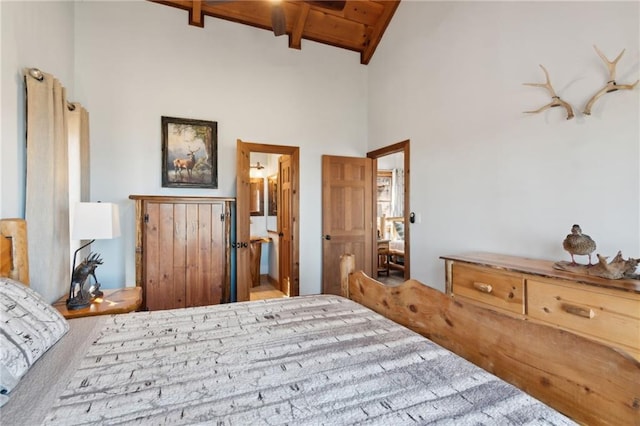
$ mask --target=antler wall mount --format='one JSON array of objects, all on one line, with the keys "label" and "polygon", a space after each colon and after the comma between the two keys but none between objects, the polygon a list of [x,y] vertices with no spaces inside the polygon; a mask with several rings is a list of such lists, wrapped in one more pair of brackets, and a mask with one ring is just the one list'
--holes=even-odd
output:
[{"label": "antler wall mount", "polygon": [[561,106],[565,108],[567,112],[567,120],[574,118],[574,113],[572,108],[570,104],[562,100],[556,93],[551,84],[548,71],[544,66],[540,64],[539,66],[543,71],[545,75],[546,79],[546,83],[522,83],[525,85],[537,87],[542,87],[547,89],[552,97],[552,101],[546,105],[536,110],[530,111],[525,111],[525,113],[538,113],[550,108],[555,107]]},{"label": "antler wall mount", "polygon": [[[583,115],[591,115],[591,110],[595,102],[601,97],[606,94],[620,90],[633,90],[640,80],[630,84],[619,84],[615,81],[616,73],[616,65],[626,50],[624,48],[614,61],[609,61],[603,53],[594,45],[593,47],[607,66],[609,73],[609,80],[604,87],[594,94],[587,103],[583,111]],[[575,116],[570,104],[562,100],[556,93],[551,84],[548,71],[543,65],[539,65],[542,69],[546,78],[546,83],[522,83],[525,85],[546,88],[552,97],[552,101],[548,104],[536,110],[528,111],[524,113],[539,113],[550,108],[561,106],[565,108],[567,112],[567,121]]]},{"label": "antler wall mount", "polygon": [[636,80],[636,82],[632,84],[617,84],[615,80],[616,78],[616,67],[617,63],[625,52],[624,48],[614,61],[609,61],[605,55],[594,45],[593,46],[597,53],[607,66],[609,73],[609,80],[604,87],[597,92],[587,103],[583,112],[586,115],[591,115],[591,110],[594,104],[599,98],[607,93],[609,93],[620,90],[633,90],[640,80]]}]

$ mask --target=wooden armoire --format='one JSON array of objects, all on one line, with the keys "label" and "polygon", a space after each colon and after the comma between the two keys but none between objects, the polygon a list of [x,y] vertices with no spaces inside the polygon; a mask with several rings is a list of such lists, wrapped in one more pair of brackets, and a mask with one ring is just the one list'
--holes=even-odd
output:
[{"label": "wooden armoire", "polygon": [[185,197],[130,195],[129,198],[136,201],[136,285],[141,286],[143,290],[143,308],[149,311],[226,303],[231,300],[231,217],[235,200],[231,198],[207,197]]}]

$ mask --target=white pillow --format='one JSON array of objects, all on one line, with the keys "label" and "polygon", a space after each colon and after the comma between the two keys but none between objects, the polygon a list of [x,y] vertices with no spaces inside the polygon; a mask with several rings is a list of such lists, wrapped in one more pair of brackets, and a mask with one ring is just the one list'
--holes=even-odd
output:
[{"label": "white pillow", "polygon": [[0,278],[0,406],[6,402],[7,398],[2,396],[8,394],[33,364],[68,331],[69,326],[65,318],[36,292],[23,284],[8,278]]}]

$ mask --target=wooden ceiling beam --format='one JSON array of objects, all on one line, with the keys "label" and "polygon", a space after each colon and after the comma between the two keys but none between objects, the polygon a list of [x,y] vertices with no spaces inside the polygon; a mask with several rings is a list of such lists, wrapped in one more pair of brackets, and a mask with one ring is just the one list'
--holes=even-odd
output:
[{"label": "wooden ceiling beam", "polygon": [[[280,6],[284,11],[286,27],[290,48],[300,49],[302,39],[309,40],[353,51],[359,52],[361,64],[368,64],[401,0],[346,0],[345,7],[341,10],[323,7],[321,3],[298,0],[285,0]],[[262,0],[149,0],[149,1],[185,10],[189,12],[189,25],[204,27],[204,17],[208,16],[273,31],[271,15],[272,8],[270,1]]]},{"label": "wooden ceiling beam", "polygon": [[372,32],[368,38],[364,49],[361,53],[361,64],[367,65],[376,49],[383,34],[391,20],[401,0],[392,0],[383,2],[385,8],[377,23],[373,28]]},{"label": "wooden ceiling beam", "polygon": [[343,18],[369,26],[374,26],[377,22],[380,16],[383,14],[385,7],[377,2],[371,1],[348,1],[343,13]]},{"label": "wooden ceiling beam", "polygon": [[227,2],[211,1],[204,0],[202,9],[203,13],[209,16],[252,26],[265,29],[272,30],[271,21],[271,6],[269,1],[231,1]]},{"label": "wooden ceiling beam", "polygon": [[[327,44],[343,47],[352,50],[361,50],[366,33],[366,26],[355,22],[346,20],[329,14],[325,14],[312,8],[307,19],[307,23],[302,37],[318,41],[319,40]],[[330,32],[325,29],[331,28]]]},{"label": "wooden ceiling beam", "polygon": [[303,31],[305,27],[307,20],[311,7],[308,3],[304,3],[301,7],[289,38],[289,47],[300,50]]},{"label": "wooden ceiling beam", "polygon": [[195,26],[203,28],[204,26],[204,15],[202,11],[202,4],[201,0],[193,0],[192,3],[191,9],[189,9],[189,25]]}]

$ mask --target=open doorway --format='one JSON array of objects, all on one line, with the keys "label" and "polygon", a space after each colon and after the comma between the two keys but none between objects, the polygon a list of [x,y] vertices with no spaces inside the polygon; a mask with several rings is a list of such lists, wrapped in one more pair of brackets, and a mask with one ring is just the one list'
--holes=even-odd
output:
[{"label": "open doorway", "polygon": [[366,157],[374,159],[373,170],[374,183],[373,187],[375,236],[376,245],[373,264],[378,266],[374,270],[376,277],[379,281],[393,283],[401,282],[410,278],[410,264],[409,193],[409,168],[410,160],[409,139],[368,153]]},{"label": "open doorway", "polygon": [[[260,261],[262,257],[262,249],[277,250],[278,267],[277,272],[265,274],[278,277],[272,281],[266,281],[273,287],[274,293],[267,292],[252,298],[263,298],[299,295],[299,234],[298,230],[299,200],[299,147],[251,143],[237,140],[237,181],[236,242],[237,263],[236,267],[237,285],[237,301],[251,300],[256,276],[258,286],[261,278]],[[277,179],[274,185],[270,186],[269,178]],[[275,186],[275,207],[273,194],[274,186]],[[260,254],[256,253],[260,247]]]},{"label": "open doorway", "polygon": [[287,284],[289,273],[280,261],[284,257],[284,264],[289,256],[286,251],[290,249],[290,245],[282,244],[286,229],[282,226],[289,221],[286,215],[290,209],[283,205],[287,201],[287,197],[282,197],[283,175],[282,165],[290,161],[290,155],[256,152],[250,152],[250,159],[250,263],[251,279],[250,300],[259,300],[286,297],[290,296],[290,288]]}]

